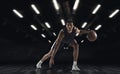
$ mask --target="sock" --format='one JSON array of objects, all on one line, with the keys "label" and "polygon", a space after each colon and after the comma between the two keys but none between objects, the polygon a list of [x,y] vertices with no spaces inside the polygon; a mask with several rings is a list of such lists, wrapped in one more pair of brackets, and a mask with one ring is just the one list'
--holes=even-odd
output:
[{"label": "sock", "polygon": [[40,64],[44,63],[40,60],[39,63]]},{"label": "sock", "polygon": [[77,65],[77,61],[73,61],[73,64],[74,66]]},{"label": "sock", "polygon": [[36,66],[39,67],[41,67],[41,64],[44,63],[40,60],[37,64]]}]

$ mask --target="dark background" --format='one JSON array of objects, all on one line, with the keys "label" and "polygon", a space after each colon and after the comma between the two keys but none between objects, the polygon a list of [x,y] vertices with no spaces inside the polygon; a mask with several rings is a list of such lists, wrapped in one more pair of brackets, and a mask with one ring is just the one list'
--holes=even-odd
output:
[{"label": "dark background", "polygon": [[[61,8],[59,13],[57,13],[53,6],[53,4],[51,0],[1,0],[0,3],[0,54],[0,62],[1,64],[12,63],[37,63],[42,56],[49,51],[52,44],[55,41],[56,37],[51,33],[54,32],[58,35],[59,30],[63,27],[60,21],[61,17],[62,18],[66,19],[67,17],[66,13],[63,8]],[[111,20],[107,17],[116,9],[120,9],[120,1],[118,0],[81,0],[78,8],[76,12],[72,16],[76,27],[81,28],[82,24],[86,21],[88,22],[88,29],[93,29],[99,24],[103,25],[102,26],[98,31],[96,31],[98,35],[98,39],[94,42],[90,42],[84,37],[86,36],[79,37],[75,37],[78,42],[80,46],[79,63],[83,63],[90,64],[88,63],[95,64],[120,64],[119,57],[120,59],[120,35],[119,37],[120,31],[120,13],[119,13],[114,17]],[[72,48],[68,49],[65,49],[61,48],[55,58],[55,62],[58,63],[72,63]],[[35,14],[31,7],[29,6],[33,3],[36,4],[36,5],[40,11],[40,15]],[[16,9],[22,13],[24,17],[23,19],[19,18],[13,13],[12,9]],[[95,8],[97,4],[101,4],[102,5],[99,11],[94,15],[92,13],[93,9]],[[42,26],[46,21],[50,23],[51,27],[50,29],[46,29],[46,28]],[[34,24],[38,29],[37,31],[33,30],[29,25]],[[69,0],[71,10],[74,3],[74,0]],[[58,0],[58,1],[61,5],[61,7],[65,7],[61,4],[65,1],[63,0]],[[43,32],[46,36],[46,38],[42,38],[41,35]],[[52,43],[48,43],[48,39],[51,40]],[[82,44],[81,41],[82,40],[85,40]]]}]

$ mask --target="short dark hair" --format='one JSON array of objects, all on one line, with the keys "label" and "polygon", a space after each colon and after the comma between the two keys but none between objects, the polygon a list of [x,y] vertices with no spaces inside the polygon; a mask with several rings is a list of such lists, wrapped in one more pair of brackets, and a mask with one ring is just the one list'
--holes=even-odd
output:
[{"label": "short dark hair", "polygon": [[66,23],[73,23],[73,19],[67,19]]}]

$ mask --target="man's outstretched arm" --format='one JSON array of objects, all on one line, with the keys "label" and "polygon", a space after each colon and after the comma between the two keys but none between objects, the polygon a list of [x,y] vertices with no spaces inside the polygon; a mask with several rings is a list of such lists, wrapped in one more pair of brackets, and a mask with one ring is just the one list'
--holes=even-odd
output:
[{"label": "man's outstretched arm", "polygon": [[75,26],[76,32],[76,34],[80,35],[87,34],[92,30],[85,30],[79,29],[76,27]]},{"label": "man's outstretched arm", "polygon": [[60,31],[57,38],[55,42],[55,45],[52,53],[51,56],[49,63],[49,67],[53,66],[51,65],[54,64],[54,59],[55,55],[57,52],[62,40],[64,36],[63,30],[60,30]]}]

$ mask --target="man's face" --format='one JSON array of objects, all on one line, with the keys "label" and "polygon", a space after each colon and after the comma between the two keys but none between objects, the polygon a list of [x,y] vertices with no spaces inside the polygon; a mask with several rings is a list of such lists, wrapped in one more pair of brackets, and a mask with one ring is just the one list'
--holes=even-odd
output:
[{"label": "man's face", "polygon": [[72,32],[74,26],[73,23],[67,23],[66,26],[67,30],[69,33]]}]

